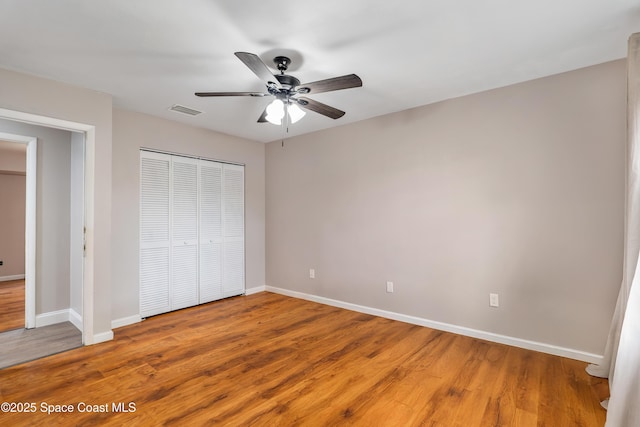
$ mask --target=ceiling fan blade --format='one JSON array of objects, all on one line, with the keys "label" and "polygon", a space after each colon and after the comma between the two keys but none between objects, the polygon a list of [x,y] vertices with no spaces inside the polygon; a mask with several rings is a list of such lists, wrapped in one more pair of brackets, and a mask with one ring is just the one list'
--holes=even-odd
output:
[{"label": "ceiling fan blade", "polygon": [[351,74],[342,76],[313,82],[299,85],[297,89],[298,93],[312,93],[312,94],[332,91],[358,87],[362,87],[362,81],[356,74]]},{"label": "ceiling fan blade", "polygon": [[267,122],[266,118],[267,114],[266,109],[265,109],[257,121],[259,123],[265,123]]},{"label": "ceiling fan blade", "polygon": [[268,96],[268,93],[252,92],[198,92],[194,95],[201,97],[207,97],[230,96],[250,96],[259,97]]},{"label": "ceiling fan blade", "polygon": [[243,52],[235,52],[235,55],[259,78],[269,86],[274,86],[278,88],[282,87],[277,78],[273,75],[269,69],[260,58],[256,55],[251,53]]},{"label": "ceiling fan blade", "polygon": [[345,115],[345,112],[330,106],[308,98],[303,97],[295,99],[295,100],[301,107],[315,112],[323,115],[333,119],[337,119]]}]

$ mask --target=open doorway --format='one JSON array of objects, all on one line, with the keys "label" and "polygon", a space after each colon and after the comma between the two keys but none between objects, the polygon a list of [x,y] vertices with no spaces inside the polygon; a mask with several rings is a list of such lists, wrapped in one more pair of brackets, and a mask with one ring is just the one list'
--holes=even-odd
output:
[{"label": "open doorway", "polygon": [[26,157],[27,145],[8,141],[0,140],[0,199],[1,203],[0,214],[0,332],[22,328],[25,326],[25,231],[26,209]]},{"label": "open doorway", "polygon": [[[0,280],[5,279],[3,288],[10,296],[5,307],[0,300],[0,311],[13,312],[2,331],[20,325],[21,331],[2,334],[0,341],[11,340],[13,348],[22,348],[22,341],[39,351],[48,347],[52,353],[60,352],[60,340],[49,340],[60,330],[64,330],[64,335],[59,335],[60,339],[68,339],[73,346],[83,345],[83,317],[84,221],[84,180],[85,146],[84,133],[55,129],[29,124],[0,120],[0,131],[9,130],[20,133],[0,132],[0,138],[15,146],[26,146],[24,153],[25,166],[22,174],[23,204],[21,224],[16,217],[11,225],[13,235],[22,233],[22,271],[20,271],[20,256],[14,256],[4,272],[0,265]],[[13,248],[0,249],[6,254],[20,252],[21,246],[15,243]],[[10,355],[0,352],[0,358],[21,361],[14,352]],[[21,319],[16,318],[21,301],[22,307]],[[36,333],[34,328],[40,328],[48,330]],[[15,274],[6,275],[10,267]]]},{"label": "open doorway", "polygon": [[[105,124],[111,124],[111,107],[105,108],[101,106],[85,114],[82,106],[71,106],[63,113],[53,115],[57,116],[69,114],[84,117],[91,122],[97,121],[105,129],[104,144],[97,146],[97,129],[96,125],[22,111],[0,108],[0,119],[10,122],[34,124],[39,126],[76,132],[83,134],[85,153],[84,160],[85,174],[84,215],[85,221],[83,266],[84,270],[82,289],[82,341],[85,346],[113,339],[113,333],[105,323],[108,315],[105,311],[96,310],[96,303],[99,308],[109,306],[109,302],[97,303],[96,296],[106,297],[104,287],[108,287],[108,281],[97,280],[97,274],[106,268],[108,262],[110,245],[107,234],[110,224],[108,213],[96,212],[96,207],[110,207],[110,199],[108,195],[95,195],[96,189],[110,187],[101,175],[97,176],[97,170],[103,170],[96,165],[97,155],[110,155],[110,130]],[[39,94],[36,90],[35,98],[30,98],[33,92],[26,91],[26,99],[19,93],[12,104],[21,105],[29,112],[34,105],[40,105]],[[56,109],[61,104],[57,103],[42,108],[47,111]],[[112,160],[108,157],[103,160],[110,167]],[[27,270],[27,295],[29,291],[29,274]],[[0,128],[0,132],[9,132],[11,131]],[[96,281],[102,285],[95,289]],[[96,327],[101,332],[94,334]],[[21,79],[16,85],[24,84]],[[96,261],[99,254],[101,261]],[[103,323],[96,324],[96,319]],[[104,240],[96,242],[97,238]],[[14,99],[9,95],[8,100]],[[80,97],[84,103],[85,98]],[[16,95],[13,91],[10,95]]]}]

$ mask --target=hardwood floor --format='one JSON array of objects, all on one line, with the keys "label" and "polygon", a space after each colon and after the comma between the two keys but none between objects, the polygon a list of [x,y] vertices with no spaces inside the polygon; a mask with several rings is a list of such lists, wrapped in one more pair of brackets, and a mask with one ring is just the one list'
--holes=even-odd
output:
[{"label": "hardwood floor", "polygon": [[10,281],[0,282],[0,332],[17,329],[24,328],[25,324],[25,280],[14,280]]},{"label": "hardwood floor", "polygon": [[[116,329],[114,341],[81,348],[0,371],[0,402],[34,403],[35,413],[0,413],[0,425],[138,425],[327,426],[342,425],[387,426],[603,426],[606,414],[598,403],[609,394],[606,380],[589,377],[584,370],[586,363],[497,344],[264,292],[246,297],[238,297],[151,318],[139,324]],[[42,413],[49,405],[72,405],[73,413]],[[102,412],[79,412],[88,406]],[[117,412],[118,407],[135,411]]]}]

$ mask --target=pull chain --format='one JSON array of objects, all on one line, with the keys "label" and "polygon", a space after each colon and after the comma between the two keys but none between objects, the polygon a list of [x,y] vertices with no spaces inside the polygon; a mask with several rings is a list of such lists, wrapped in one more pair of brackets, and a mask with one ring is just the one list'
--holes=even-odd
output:
[{"label": "pull chain", "polygon": [[283,118],[282,128],[281,147],[282,148],[284,148],[284,139],[285,133],[288,134],[289,132],[289,124],[290,124],[289,120],[288,107],[289,103],[285,103],[285,114]]}]

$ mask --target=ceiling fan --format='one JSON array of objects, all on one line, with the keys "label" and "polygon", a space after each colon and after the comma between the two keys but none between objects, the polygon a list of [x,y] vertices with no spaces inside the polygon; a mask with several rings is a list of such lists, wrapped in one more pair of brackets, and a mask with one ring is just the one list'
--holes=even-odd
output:
[{"label": "ceiling fan", "polygon": [[268,105],[258,120],[259,123],[269,122],[277,125],[281,124],[286,112],[291,123],[296,122],[306,114],[300,108],[312,111],[333,119],[337,119],[343,116],[345,112],[317,101],[300,95],[312,94],[340,90],[362,86],[362,81],[357,75],[353,74],[301,84],[298,79],[284,73],[291,63],[291,59],[285,56],[276,56],[273,61],[281,74],[274,75],[260,58],[255,54],[244,52],[235,52],[236,56],[259,78],[266,84],[267,93],[259,92],[196,92],[195,96],[204,97],[233,96],[250,96],[259,97],[272,96],[276,98],[273,102]]}]

